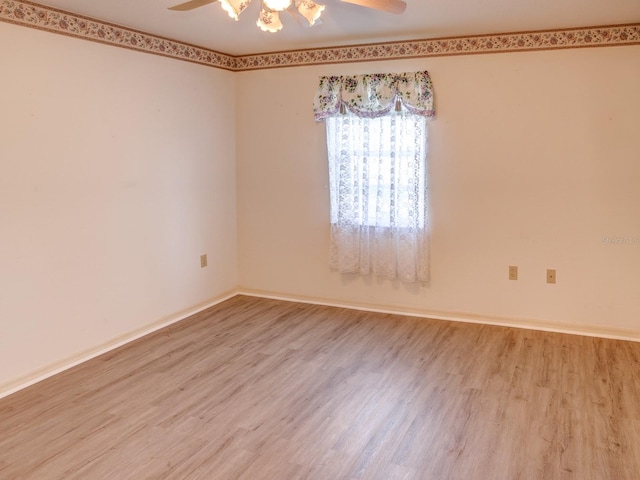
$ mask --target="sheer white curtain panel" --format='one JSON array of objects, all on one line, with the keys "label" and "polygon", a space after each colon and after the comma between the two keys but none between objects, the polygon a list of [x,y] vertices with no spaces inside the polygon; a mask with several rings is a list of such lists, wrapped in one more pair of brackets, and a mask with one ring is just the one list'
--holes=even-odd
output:
[{"label": "sheer white curtain panel", "polygon": [[330,185],[331,219],[330,268],[343,273],[373,274],[407,282],[429,281],[429,224],[427,199],[427,134],[426,119],[434,115],[431,82],[426,71],[411,74],[371,75],[348,77],[322,77],[315,104],[316,118],[326,122]]}]

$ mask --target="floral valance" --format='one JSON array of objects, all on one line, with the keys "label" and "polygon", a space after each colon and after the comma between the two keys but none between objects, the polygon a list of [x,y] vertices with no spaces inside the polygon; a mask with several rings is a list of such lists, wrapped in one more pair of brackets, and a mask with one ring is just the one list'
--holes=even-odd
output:
[{"label": "floral valance", "polygon": [[350,76],[322,76],[320,80],[314,103],[315,120],[319,121],[336,114],[345,109],[359,116],[371,118],[385,115],[393,109],[401,106],[413,113],[432,118],[435,114],[433,106],[433,89],[431,80],[427,71],[409,73],[391,74],[373,74]]}]

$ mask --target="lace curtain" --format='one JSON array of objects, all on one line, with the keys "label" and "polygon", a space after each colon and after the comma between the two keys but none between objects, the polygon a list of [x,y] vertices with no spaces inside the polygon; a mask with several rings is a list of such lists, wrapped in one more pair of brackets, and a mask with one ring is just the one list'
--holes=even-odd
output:
[{"label": "lace curtain", "polygon": [[392,75],[370,75],[343,77],[322,77],[314,105],[316,119],[326,121],[331,203],[331,230],[330,267],[342,273],[376,274],[408,282],[427,281],[429,276],[429,244],[426,185],[426,157],[427,139],[426,118],[434,116],[432,87],[427,71]]}]

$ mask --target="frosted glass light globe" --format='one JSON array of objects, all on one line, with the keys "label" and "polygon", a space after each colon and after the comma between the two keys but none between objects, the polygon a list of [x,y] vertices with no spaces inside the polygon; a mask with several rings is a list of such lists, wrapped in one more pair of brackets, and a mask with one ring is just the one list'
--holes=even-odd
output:
[{"label": "frosted glass light globe", "polygon": [[287,9],[291,4],[291,0],[263,0],[264,3],[267,8],[274,11],[282,11]]}]

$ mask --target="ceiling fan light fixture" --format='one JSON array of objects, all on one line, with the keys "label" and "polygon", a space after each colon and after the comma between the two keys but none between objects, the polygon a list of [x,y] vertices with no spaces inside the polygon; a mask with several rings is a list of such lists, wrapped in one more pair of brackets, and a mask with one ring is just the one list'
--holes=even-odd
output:
[{"label": "ceiling fan light fixture", "polygon": [[283,25],[280,20],[278,12],[272,11],[267,10],[263,7],[260,13],[259,18],[256,24],[262,31],[274,33],[277,32],[283,28]]},{"label": "ceiling fan light fixture", "polygon": [[267,9],[276,12],[283,11],[287,9],[291,4],[293,0],[262,0]]},{"label": "ceiling fan light fixture", "polygon": [[296,7],[299,13],[308,21],[310,26],[313,26],[320,17],[322,13],[326,6],[317,4],[312,0],[296,0]]},{"label": "ceiling fan light fixture", "polygon": [[222,8],[227,12],[230,17],[237,21],[238,21],[240,15],[248,6],[251,0],[220,0]]},{"label": "ceiling fan light fixture", "polygon": [[[261,0],[261,9],[257,25],[262,31],[276,33],[284,27],[279,18],[279,12],[287,10],[295,16],[294,12],[290,9],[293,4],[299,14],[307,20],[310,26],[322,22],[318,21],[326,5],[318,4],[313,0]],[[183,3],[169,7],[169,10],[178,11],[187,11],[220,1],[223,10],[227,12],[230,17],[238,22],[240,14],[250,5],[251,0],[188,0]],[[400,14],[406,10],[406,0],[339,0],[341,1],[389,13]]]}]

